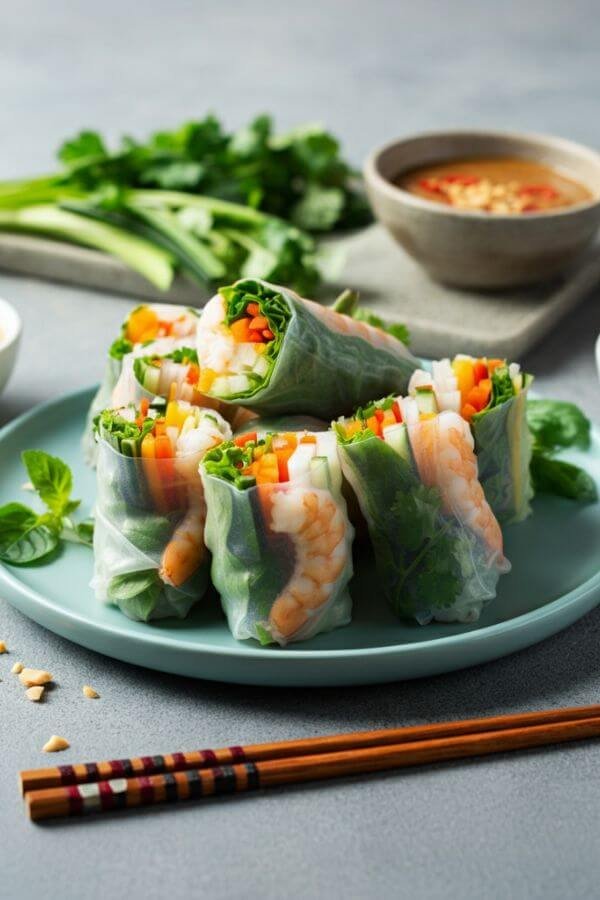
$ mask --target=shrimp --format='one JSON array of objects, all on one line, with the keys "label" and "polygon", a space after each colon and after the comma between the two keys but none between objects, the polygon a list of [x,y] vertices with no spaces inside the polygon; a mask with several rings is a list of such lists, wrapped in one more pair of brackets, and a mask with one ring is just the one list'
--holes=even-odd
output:
[{"label": "shrimp", "polygon": [[186,513],[178,524],[163,553],[158,574],[164,583],[178,587],[188,580],[201,565],[207,554],[204,539],[204,530],[206,518],[206,506],[202,484],[198,470],[200,462],[206,452],[224,439],[231,437],[231,430],[227,422],[217,413],[206,414],[202,411],[196,411],[197,427],[182,430],[177,439],[174,463],[175,479],[178,483],[173,485],[174,489],[184,488],[187,502]]},{"label": "shrimp", "polygon": [[377,348],[384,349],[398,357],[411,358],[411,354],[402,343],[381,329],[368,324],[304,298],[300,298],[305,305],[309,308],[310,312],[326,324],[331,330],[347,336],[361,338]]},{"label": "shrimp", "polygon": [[187,512],[176,528],[163,553],[159,570],[159,576],[163,582],[174,587],[179,587],[192,576],[202,563],[206,555],[206,550],[204,542],[204,528],[206,516],[206,506],[200,484],[193,490],[188,488],[188,497],[189,503]]},{"label": "shrimp", "polygon": [[444,411],[434,418],[422,420],[409,426],[411,444],[421,479],[425,485],[437,487],[440,491],[445,511],[454,515],[483,540],[488,552],[488,566],[495,565],[501,573],[511,568],[503,553],[503,539],[500,527],[485,497],[478,475],[473,439],[468,425],[459,414],[451,411]]},{"label": "shrimp", "polygon": [[311,618],[322,614],[339,587],[340,580],[346,571],[348,580],[351,573],[351,551],[352,529],[346,517],[333,500],[328,491],[302,487],[280,488],[266,484],[261,491],[263,506],[268,512],[272,532],[288,534],[294,548],[295,564],[290,579],[271,607],[269,621],[271,632],[278,642],[284,644],[295,637]]}]

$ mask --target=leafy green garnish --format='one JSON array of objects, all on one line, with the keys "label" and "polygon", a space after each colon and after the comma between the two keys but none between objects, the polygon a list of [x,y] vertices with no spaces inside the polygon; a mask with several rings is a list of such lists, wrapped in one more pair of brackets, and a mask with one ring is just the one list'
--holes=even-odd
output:
[{"label": "leafy green garnish", "polygon": [[596,502],[598,495],[596,484],[589,474],[579,467],[566,461],[555,459],[539,451],[534,451],[531,462],[530,470],[534,487],[536,492],[549,493],[575,500],[584,503]]},{"label": "leafy green garnish", "polygon": [[88,520],[79,524],[72,522],[71,513],[79,506],[80,501],[71,499],[72,483],[72,474],[69,468],[63,461],[40,450],[27,450],[22,453],[22,459],[33,487],[46,507],[46,512],[40,513],[22,504],[14,502],[0,507],[0,560],[13,565],[26,565],[48,557],[59,545],[61,539],[91,545],[93,534],[93,524]]},{"label": "leafy green garnish", "polygon": [[527,406],[527,421],[535,442],[536,449],[552,453],[564,448],[575,447],[585,450],[589,448],[591,425],[589,420],[575,404],[563,401],[541,399],[539,400],[529,400]]},{"label": "leafy green garnish", "polygon": [[57,517],[68,515],[78,507],[81,502],[69,500],[72,489],[72,474],[70,468],[59,458],[51,456],[43,451],[37,450],[27,450],[22,453],[22,460],[25,466],[31,482],[41,499],[53,515]]},{"label": "leafy green garnish", "polygon": [[303,126],[283,135],[275,135],[271,118],[262,114],[235,133],[228,133],[213,114],[170,131],[158,131],[142,142],[126,136],[114,152],[97,132],[86,130],[64,142],[58,154],[63,169],[54,176],[0,186],[0,228],[45,234],[96,247],[117,256],[162,289],[167,289],[177,267],[205,285],[250,276],[287,284],[309,294],[322,276],[318,251],[310,234],[357,227],[371,221],[371,213],[355,173],[341,157],[338,141],[318,125]]},{"label": "leafy green garnish", "polygon": [[530,469],[533,485],[536,492],[549,493],[586,503],[597,501],[598,495],[595,482],[583,469],[571,463],[554,458],[555,454],[561,450],[573,447],[585,450],[590,446],[591,423],[580,409],[571,402],[540,399],[527,401],[527,422],[533,438],[533,448]]}]

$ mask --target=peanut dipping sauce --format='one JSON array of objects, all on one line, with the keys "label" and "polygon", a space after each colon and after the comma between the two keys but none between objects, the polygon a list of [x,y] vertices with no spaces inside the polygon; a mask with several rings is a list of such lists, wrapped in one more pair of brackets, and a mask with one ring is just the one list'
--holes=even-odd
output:
[{"label": "peanut dipping sauce", "polygon": [[520,158],[491,157],[487,158],[466,158],[454,159],[413,169],[392,179],[392,183],[412,194],[428,200],[472,211],[482,211],[499,214],[523,214],[550,211],[591,201],[594,195],[585,185],[544,164]]}]

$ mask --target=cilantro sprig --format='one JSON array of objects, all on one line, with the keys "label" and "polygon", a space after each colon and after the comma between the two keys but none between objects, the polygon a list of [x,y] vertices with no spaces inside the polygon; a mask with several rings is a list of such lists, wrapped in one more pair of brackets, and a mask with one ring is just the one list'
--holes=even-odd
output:
[{"label": "cilantro sprig", "polygon": [[0,561],[14,565],[28,565],[48,557],[59,547],[61,540],[70,541],[91,546],[93,538],[93,523],[89,520],[75,522],[72,515],[81,503],[71,498],[73,483],[71,470],[65,462],[40,450],[25,450],[21,457],[33,488],[46,508],[41,514],[19,502],[12,502],[0,507]]}]

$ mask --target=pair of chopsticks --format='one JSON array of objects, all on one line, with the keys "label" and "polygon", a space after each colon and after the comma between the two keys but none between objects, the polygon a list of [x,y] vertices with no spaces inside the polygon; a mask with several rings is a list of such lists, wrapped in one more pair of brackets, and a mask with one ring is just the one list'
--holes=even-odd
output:
[{"label": "pair of chopsticks", "polygon": [[192,798],[234,793],[314,780],[322,780],[555,744],[600,736],[600,705],[438,723],[429,725],[343,734],[265,744],[258,744],[127,759],[59,766],[20,772],[20,781],[30,817],[34,820],[137,807],[165,802],[172,803]]}]

